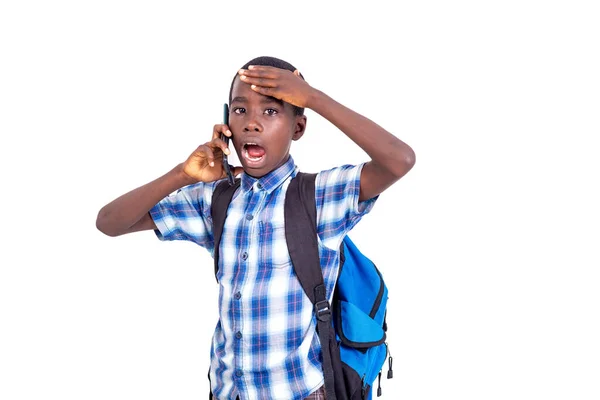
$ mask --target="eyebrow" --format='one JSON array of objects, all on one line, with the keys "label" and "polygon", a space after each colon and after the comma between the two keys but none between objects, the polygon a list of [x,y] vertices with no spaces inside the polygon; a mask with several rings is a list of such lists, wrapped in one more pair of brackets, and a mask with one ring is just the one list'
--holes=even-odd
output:
[{"label": "eyebrow", "polygon": [[[284,107],[284,103],[283,101],[273,97],[269,96],[262,96],[261,101],[262,104],[272,103],[276,103],[280,105],[282,107]],[[238,97],[233,98],[231,102],[232,104],[235,102],[247,103],[248,99],[246,97],[240,96],[236,96]]]}]

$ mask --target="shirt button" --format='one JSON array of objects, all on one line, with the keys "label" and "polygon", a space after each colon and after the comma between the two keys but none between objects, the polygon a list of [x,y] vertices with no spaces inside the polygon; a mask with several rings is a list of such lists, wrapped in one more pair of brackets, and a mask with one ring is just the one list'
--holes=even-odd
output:
[{"label": "shirt button", "polygon": [[263,186],[262,185],[259,181],[257,184],[257,188],[260,189],[262,189]]},{"label": "shirt button", "polygon": [[249,214],[247,214],[246,217],[247,220],[249,221],[253,219],[253,215]]},{"label": "shirt button", "polygon": [[241,339],[242,337],[242,333],[238,331],[235,335],[237,339]]},{"label": "shirt button", "polygon": [[240,299],[241,297],[241,292],[237,291],[239,292],[236,292],[234,296],[236,300],[237,299]]},{"label": "shirt button", "polygon": [[248,254],[249,253],[245,252],[242,254],[242,258],[244,261],[247,260],[248,256]]},{"label": "shirt button", "polygon": [[239,370],[236,370],[235,374],[237,375],[235,376],[241,377],[243,375],[243,371]]}]

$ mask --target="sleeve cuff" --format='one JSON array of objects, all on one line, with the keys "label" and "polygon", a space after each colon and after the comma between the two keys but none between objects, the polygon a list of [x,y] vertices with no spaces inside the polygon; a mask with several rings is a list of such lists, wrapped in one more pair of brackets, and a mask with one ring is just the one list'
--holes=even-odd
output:
[{"label": "sleeve cuff", "polygon": [[151,217],[156,225],[157,229],[154,229],[154,232],[157,238],[162,241],[166,241],[171,231],[167,225],[164,218],[161,218],[160,205],[156,203],[149,212]]},{"label": "sleeve cuff", "polygon": [[358,182],[358,188],[356,196],[354,202],[354,210],[357,215],[362,217],[363,216],[371,211],[375,203],[379,197],[379,195],[366,200],[359,201],[360,195],[360,188],[361,176],[362,170],[365,164],[363,163],[358,166],[355,178],[356,182]]}]

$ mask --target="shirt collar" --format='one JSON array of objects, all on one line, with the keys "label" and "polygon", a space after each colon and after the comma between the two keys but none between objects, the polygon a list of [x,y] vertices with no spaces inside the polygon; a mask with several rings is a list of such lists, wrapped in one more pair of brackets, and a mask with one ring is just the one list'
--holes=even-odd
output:
[{"label": "shirt collar", "polygon": [[260,178],[255,178],[244,172],[241,176],[241,186],[242,190],[247,191],[254,189],[256,191],[263,190],[270,193],[277,188],[291,175],[295,172],[296,168],[294,161],[291,154],[288,159],[284,164]]}]

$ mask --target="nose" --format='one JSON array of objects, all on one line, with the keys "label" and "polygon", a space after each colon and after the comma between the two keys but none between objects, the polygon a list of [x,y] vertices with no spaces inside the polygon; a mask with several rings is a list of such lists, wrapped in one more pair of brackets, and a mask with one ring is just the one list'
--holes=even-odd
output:
[{"label": "nose", "polygon": [[253,115],[248,118],[246,123],[244,127],[244,132],[262,132],[263,128],[258,119],[255,115]]}]

